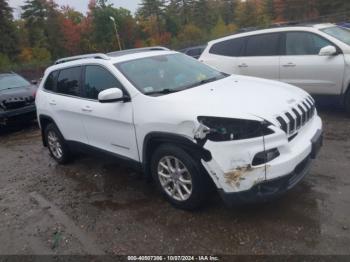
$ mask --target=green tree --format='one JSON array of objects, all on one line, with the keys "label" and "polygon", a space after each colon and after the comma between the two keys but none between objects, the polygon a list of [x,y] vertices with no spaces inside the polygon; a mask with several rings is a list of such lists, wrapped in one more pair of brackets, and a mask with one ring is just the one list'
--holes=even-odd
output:
[{"label": "green tree", "polygon": [[224,21],[221,16],[220,16],[215,26],[212,30],[211,33],[211,37],[215,39],[216,38],[218,38],[224,36],[228,33],[228,29]]},{"label": "green tree", "polygon": [[210,32],[210,31],[214,26],[216,22],[217,18],[215,15],[215,13],[211,7],[210,9],[210,5],[209,0],[198,0],[194,2],[192,15],[193,17],[193,23],[203,31]]},{"label": "green tree", "polygon": [[158,36],[160,36],[162,29],[163,20],[164,16],[165,0],[142,0],[141,4],[140,2],[140,7],[137,11],[137,16],[139,16],[143,18],[144,19],[155,17]]},{"label": "green tree", "polygon": [[47,36],[45,30],[45,22],[47,19],[48,15],[46,7],[46,0],[26,0],[25,4],[22,8],[24,12],[22,13],[22,17],[25,21],[25,26],[28,32],[29,43],[31,47],[41,47],[48,48],[48,43]]},{"label": "green tree", "polygon": [[9,6],[7,0],[0,0],[0,51],[3,55],[3,57],[7,56],[11,58],[17,54],[19,50],[17,45],[18,41],[17,29],[13,21],[12,10]]},{"label": "green tree", "polygon": [[257,24],[257,19],[256,6],[254,1],[250,0],[246,0],[245,2],[239,2],[235,10],[235,21],[237,25],[241,28],[250,27],[255,27]]},{"label": "green tree", "polygon": [[237,5],[238,0],[222,0],[222,2],[219,8],[219,11],[221,16],[225,23],[225,24],[229,24],[234,22],[235,18],[235,13],[234,11]]},{"label": "green tree", "polygon": [[178,47],[181,48],[188,46],[191,46],[201,44],[203,43],[205,39],[205,35],[201,29],[196,26],[192,24],[189,24],[185,26],[184,27],[181,31],[177,37],[179,42]]}]

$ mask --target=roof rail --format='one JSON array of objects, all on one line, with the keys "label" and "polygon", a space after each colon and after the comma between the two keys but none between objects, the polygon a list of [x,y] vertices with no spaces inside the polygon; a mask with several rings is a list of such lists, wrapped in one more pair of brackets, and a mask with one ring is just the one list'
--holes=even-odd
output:
[{"label": "roof rail", "polygon": [[107,53],[108,56],[116,57],[124,55],[137,53],[149,51],[169,51],[169,49],[165,47],[159,46],[155,46],[151,47],[137,48],[124,50]]},{"label": "roof rail", "polygon": [[101,59],[107,60],[111,59],[105,54],[101,53],[96,53],[94,54],[78,55],[76,56],[68,57],[56,60],[54,64],[59,64],[63,63],[77,60],[90,58]]}]

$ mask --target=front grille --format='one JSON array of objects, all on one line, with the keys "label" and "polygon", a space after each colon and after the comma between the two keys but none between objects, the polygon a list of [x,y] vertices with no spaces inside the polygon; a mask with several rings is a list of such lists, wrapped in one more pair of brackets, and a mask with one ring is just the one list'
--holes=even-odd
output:
[{"label": "front grille", "polygon": [[308,97],[302,101],[288,111],[281,115],[276,117],[276,119],[280,125],[280,127],[288,136],[292,136],[293,135],[313,117],[315,113],[315,104],[314,100],[310,97]]},{"label": "front grille", "polygon": [[27,97],[22,97],[12,98],[5,100],[2,101],[3,108],[6,110],[11,110],[21,108],[26,106],[33,105],[35,100],[33,96],[29,96]]}]

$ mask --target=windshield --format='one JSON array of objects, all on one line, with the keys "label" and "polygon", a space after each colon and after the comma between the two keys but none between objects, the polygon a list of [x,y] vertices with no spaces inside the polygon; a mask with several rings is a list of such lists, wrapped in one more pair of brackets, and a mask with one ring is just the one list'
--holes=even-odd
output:
[{"label": "windshield", "polygon": [[332,27],[330,27],[322,29],[320,30],[323,32],[336,38],[344,43],[348,45],[350,45],[350,30],[342,27],[336,26]]},{"label": "windshield", "polygon": [[16,88],[25,86],[29,86],[30,84],[29,82],[20,76],[15,74],[0,74],[0,90],[2,90]]},{"label": "windshield", "polygon": [[178,91],[201,85],[202,84],[224,78],[226,75],[215,70],[210,67],[203,64],[192,58],[182,54],[170,54],[164,55],[143,58],[119,63],[115,65],[138,90],[145,94],[164,94]]}]

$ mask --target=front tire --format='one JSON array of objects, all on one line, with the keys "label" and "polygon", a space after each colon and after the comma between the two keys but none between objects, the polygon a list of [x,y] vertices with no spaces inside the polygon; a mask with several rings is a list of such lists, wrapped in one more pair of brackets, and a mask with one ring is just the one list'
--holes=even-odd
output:
[{"label": "front tire", "polygon": [[45,132],[45,139],[51,156],[60,164],[66,164],[70,159],[70,154],[69,149],[63,137],[58,129],[55,124],[50,124],[46,127]]},{"label": "front tire", "polygon": [[151,164],[151,170],[153,178],[156,183],[158,188],[169,202],[176,207],[181,209],[192,210],[199,208],[204,202],[207,199],[209,190],[209,177],[203,172],[199,161],[195,159],[184,150],[176,146],[169,144],[163,144],[153,153]]}]

